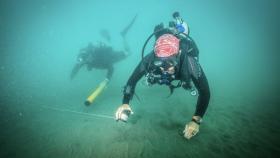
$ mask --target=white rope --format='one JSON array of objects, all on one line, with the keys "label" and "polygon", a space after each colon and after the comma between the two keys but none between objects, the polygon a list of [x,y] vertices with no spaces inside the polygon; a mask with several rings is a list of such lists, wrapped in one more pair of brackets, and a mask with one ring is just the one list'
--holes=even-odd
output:
[{"label": "white rope", "polygon": [[54,111],[68,112],[82,115],[89,116],[104,118],[113,119],[115,118],[113,116],[98,114],[92,114],[81,112],[74,111],[65,109],[55,108],[47,106],[40,106],[47,109],[56,110]]}]

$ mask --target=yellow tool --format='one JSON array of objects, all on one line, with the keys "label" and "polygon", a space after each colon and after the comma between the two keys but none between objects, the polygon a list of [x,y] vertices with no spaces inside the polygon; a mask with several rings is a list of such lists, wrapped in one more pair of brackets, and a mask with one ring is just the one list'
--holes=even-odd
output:
[{"label": "yellow tool", "polygon": [[87,106],[93,103],[93,102],[96,98],[104,89],[108,83],[109,81],[110,80],[106,79],[105,80],[101,82],[95,91],[89,96],[85,102],[85,106],[86,104]]}]

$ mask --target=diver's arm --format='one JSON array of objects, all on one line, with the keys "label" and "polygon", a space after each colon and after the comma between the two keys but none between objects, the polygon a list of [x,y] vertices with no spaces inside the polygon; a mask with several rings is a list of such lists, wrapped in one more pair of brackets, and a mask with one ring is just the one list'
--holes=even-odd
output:
[{"label": "diver's arm", "polygon": [[195,112],[194,116],[198,116],[202,118],[204,115],[207,109],[209,103],[210,97],[210,91],[207,79],[201,67],[201,74],[197,79],[193,78],[192,79],[194,84],[197,89],[199,94],[198,98]]},{"label": "diver's arm", "polygon": [[118,122],[118,120],[126,121],[127,119],[129,114],[133,114],[133,112],[129,104],[129,102],[132,98],[134,94],[135,87],[137,83],[145,73],[145,63],[143,59],[138,65],[131,76],[130,77],[125,87],[123,92],[124,94],[122,104],[123,105],[119,106],[115,114],[115,118]]},{"label": "diver's arm", "polygon": [[149,65],[153,59],[154,57],[154,53],[152,52],[148,54],[147,54],[138,65],[133,72],[128,81],[125,87],[124,88],[123,95],[124,93],[123,100],[123,104],[129,104],[129,102],[132,98],[134,94],[135,88],[137,83],[145,74],[147,70]]},{"label": "diver's arm", "polygon": [[201,73],[203,74],[197,78],[192,77],[192,79],[198,91],[199,95],[198,97],[196,109],[194,114],[190,122],[186,124],[184,131],[183,130],[184,136],[185,138],[189,139],[196,135],[199,131],[199,127],[202,120],[202,118],[205,113],[208,106],[209,101],[210,97],[210,92],[207,80],[205,75],[201,69]]},{"label": "diver's arm", "polygon": [[76,63],[71,72],[70,77],[71,80],[74,78],[80,69],[84,64],[85,63]]},{"label": "diver's arm", "polygon": [[71,72],[70,79],[73,79],[76,75],[80,69],[80,68],[86,64],[87,64],[86,60],[84,60],[88,58],[88,53],[86,48],[82,48],[84,49],[81,49],[79,54],[78,55],[76,61],[77,59],[76,63]]},{"label": "diver's arm", "polygon": [[[141,78],[145,74],[151,59],[153,58],[153,53],[150,53],[143,59],[142,60],[135,69],[129,79],[125,87],[124,86],[122,105],[119,106],[115,114],[115,118],[117,121],[120,120],[126,121],[128,117],[129,114],[125,114],[123,113],[128,113],[133,114],[133,112],[129,105],[129,102],[132,98],[134,94],[135,88],[137,83]],[[124,116],[126,117],[123,117]]]},{"label": "diver's arm", "polygon": [[187,83],[189,83],[190,82],[189,77],[190,77],[196,88],[198,92],[198,96],[196,105],[196,109],[194,115],[195,116],[203,117],[207,109],[209,103],[210,97],[210,91],[207,79],[204,73],[202,68],[199,64],[197,60],[194,59],[196,58],[191,57],[186,53],[182,56],[183,58],[181,68],[181,80]]},{"label": "diver's arm", "polygon": [[143,75],[144,77],[145,71],[145,62],[141,61],[135,69],[129,79],[125,87],[124,88],[123,94],[124,94],[122,103],[125,104],[129,104],[129,102],[133,97],[135,89],[137,83],[142,77]]}]

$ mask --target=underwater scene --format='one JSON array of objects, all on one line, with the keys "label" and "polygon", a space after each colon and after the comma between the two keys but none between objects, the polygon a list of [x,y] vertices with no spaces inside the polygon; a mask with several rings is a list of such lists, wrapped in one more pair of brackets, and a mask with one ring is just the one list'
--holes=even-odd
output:
[{"label": "underwater scene", "polygon": [[271,158],[280,156],[280,44],[280,2],[276,0],[213,0],[209,1],[195,0],[26,0],[0,0],[0,158],[7,158],[204,158],[208,157],[223,158],[245,158],[266,157]]}]

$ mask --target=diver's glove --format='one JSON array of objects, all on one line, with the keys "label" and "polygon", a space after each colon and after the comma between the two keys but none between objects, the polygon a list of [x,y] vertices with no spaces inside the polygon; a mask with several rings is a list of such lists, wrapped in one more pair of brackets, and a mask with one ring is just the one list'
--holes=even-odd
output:
[{"label": "diver's glove", "polygon": [[184,137],[187,139],[189,139],[196,135],[199,131],[199,127],[202,120],[201,117],[197,116],[195,116],[191,119],[193,120],[188,123],[188,125],[187,123],[183,132],[184,133]]},{"label": "diver's glove", "polygon": [[115,120],[118,121],[120,120],[126,122],[130,114],[133,114],[133,112],[129,105],[128,104],[124,104],[120,106],[117,110],[115,114]]}]

